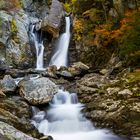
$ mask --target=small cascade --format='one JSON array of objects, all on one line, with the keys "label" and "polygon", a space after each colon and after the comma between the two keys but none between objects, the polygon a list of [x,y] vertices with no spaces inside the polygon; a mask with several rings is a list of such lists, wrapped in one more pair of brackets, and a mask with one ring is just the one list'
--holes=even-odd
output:
[{"label": "small cascade", "polygon": [[31,25],[30,36],[31,40],[33,43],[35,47],[36,51],[36,69],[39,70],[44,70],[44,64],[43,60],[44,50],[43,40],[41,38],[38,32],[36,31],[35,26],[36,25]]},{"label": "small cascade", "polygon": [[70,39],[70,17],[65,17],[66,24],[65,31],[61,36],[60,34],[60,37],[57,43],[56,42],[55,52],[54,50],[54,55],[52,57],[49,65],[56,65],[58,69],[60,66],[67,66],[68,64],[68,51]]},{"label": "small cascade", "polygon": [[81,110],[85,107],[80,103],[78,101],[77,94],[73,93],[71,95],[68,91],[59,90],[59,91],[54,97],[50,105],[49,109],[47,110],[42,111],[35,107],[33,107],[33,114],[32,123],[39,131],[39,132],[44,134],[45,135],[51,135],[54,139],[55,140],[122,140],[121,138],[117,136],[112,134],[112,133],[105,129],[96,129],[89,120],[86,119],[81,112]]}]

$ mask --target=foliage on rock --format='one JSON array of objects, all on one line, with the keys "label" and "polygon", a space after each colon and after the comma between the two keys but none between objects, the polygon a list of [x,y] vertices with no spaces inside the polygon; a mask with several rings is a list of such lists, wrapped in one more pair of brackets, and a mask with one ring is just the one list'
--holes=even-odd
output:
[{"label": "foliage on rock", "polygon": [[140,57],[139,32],[140,17],[139,14],[139,2],[137,1],[125,1],[119,0],[121,1],[103,0],[74,0],[74,2],[71,1],[73,0],[65,0],[61,2],[67,3],[66,4],[66,6],[68,10],[68,12],[72,12],[72,17],[74,17],[74,36],[73,38],[77,45],[79,50],[79,57],[80,61],[82,60],[83,62],[93,67],[95,66],[96,61],[97,60],[93,58],[103,57],[100,54],[104,53],[104,55],[106,59],[99,59],[101,60],[97,63],[98,67],[102,61],[103,60],[103,64],[107,63],[107,59],[111,56],[112,53],[114,53],[120,57],[125,63],[123,63],[127,66],[130,65],[139,67],[139,66],[138,62]]}]

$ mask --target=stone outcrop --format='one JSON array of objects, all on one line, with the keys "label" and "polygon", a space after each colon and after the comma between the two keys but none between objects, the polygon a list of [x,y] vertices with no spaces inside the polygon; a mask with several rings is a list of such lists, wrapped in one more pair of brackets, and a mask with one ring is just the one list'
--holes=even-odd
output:
[{"label": "stone outcrop", "polygon": [[1,32],[0,37],[0,57],[2,62],[15,67],[27,67],[31,66],[32,62],[32,58],[28,56],[32,56],[31,49],[29,44],[28,31],[29,20],[27,16],[23,10],[11,13],[4,11],[1,10],[0,13],[0,34]]},{"label": "stone outcrop", "polygon": [[54,37],[58,37],[59,35],[59,30],[62,23],[61,24],[62,20],[63,16],[64,16],[64,12],[62,4],[57,0],[52,0],[51,9],[50,7],[50,12],[47,17],[44,18],[41,23],[41,29],[50,33],[53,34]]},{"label": "stone outcrop", "polygon": [[[41,136],[38,132],[34,127],[31,123],[30,125],[30,120],[29,120],[31,116],[32,111],[30,106],[24,101],[23,100],[21,97],[17,96],[11,96],[13,97],[0,98],[0,134],[5,135],[7,135],[4,133],[7,133],[10,139],[12,137],[18,138],[20,137],[15,134],[19,132],[18,131],[18,130],[31,136],[37,138]],[[14,129],[13,132],[14,130],[13,134],[9,134],[12,133],[12,130],[9,130],[8,132],[9,127]],[[7,126],[7,129],[5,129],[5,126]],[[6,125],[1,125],[4,124]],[[19,129],[17,130],[15,129]],[[14,131],[15,130],[17,131]]]},{"label": "stone outcrop", "polygon": [[[50,5],[50,0],[49,2],[44,0],[38,1],[30,0],[21,0],[20,2],[17,0],[13,1],[3,0],[0,3],[0,64],[4,63],[15,68],[19,68],[24,69],[35,66],[35,49],[34,44],[30,42],[29,32],[29,26],[31,23],[36,25],[37,30],[42,29],[45,35],[43,35],[45,49],[44,58],[48,61],[50,53],[47,49],[51,50],[52,46],[50,44],[52,36],[53,37],[58,37],[64,14],[63,5],[57,0],[53,0],[51,6]],[[45,65],[49,63],[47,61]],[[48,35],[45,34],[47,33]]]},{"label": "stone outcrop", "polygon": [[94,122],[96,126],[103,127],[113,128],[114,131],[118,133],[132,136],[136,137],[140,137],[140,125],[139,121],[140,113],[139,105],[140,107],[139,96],[140,87],[139,89],[140,80],[139,77],[140,77],[140,73],[138,72],[129,73],[129,70],[125,70],[120,73],[114,78],[113,79],[111,75],[101,75],[96,73],[89,74],[84,76],[84,77],[77,81],[77,86],[78,94],[79,98],[82,103],[86,104],[86,108],[83,110],[86,114],[86,116]]},{"label": "stone outcrop", "polygon": [[14,139],[23,140],[37,140],[37,139],[27,135],[24,133],[18,130],[12,126],[11,126],[8,124],[0,121],[0,134],[5,136],[7,138],[3,138],[3,140],[16,140]]},{"label": "stone outcrop", "polygon": [[57,94],[58,88],[52,81],[47,78],[41,77],[43,78],[39,78],[28,80],[29,79],[21,81],[19,84],[20,90],[19,88],[20,95],[24,98],[30,103],[34,105],[47,103],[52,100],[53,97],[56,92]]}]

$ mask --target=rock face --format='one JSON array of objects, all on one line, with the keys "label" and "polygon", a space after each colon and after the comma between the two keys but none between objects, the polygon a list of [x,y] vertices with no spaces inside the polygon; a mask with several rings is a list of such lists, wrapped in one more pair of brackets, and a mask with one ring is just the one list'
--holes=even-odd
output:
[{"label": "rock face", "polygon": [[120,72],[113,80],[111,76],[107,77],[106,75],[102,75],[95,73],[85,75],[84,77],[77,81],[77,85],[78,95],[81,102],[86,104],[86,108],[83,110],[86,114],[86,116],[94,122],[97,122],[94,124],[100,127],[106,127],[113,128],[115,132],[136,137],[140,137],[140,121],[139,123],[140,111],[139,107],[140,105],[139,96],[140,86],[139,88],[140,80],[140,74],[139,72],[133,73],[127,73],[123,71],[122,70],[122,75]]},{"label": "rock face", "polygon": [[14,139],[23,140],[36,140],[38,139],[29,136],[22,132],[18,130],[12,126],[8,125],[7,123],[1,122],[0,123],[0,134],[1,134],[7,137],[6,139],[4,138],[3,140],[16,140]]},{"label": "rock face", "polygon": [[[16,140],[16,133],[18,133],[18,131],[18,130],[24,132],[25,133],[28,135],[32,136],[37,138],[41,136],[40,135],[36,129],[35,129],[33,125],[31,125],[29,120],[31,116],[32,110],[31,112],[31,107],[24,101],[23,100],[21,97],[17,96],[11,96],[13,97],[1,98],[0,99],[0,134],[10,136],[9,139],[15,137]],[[9,130],[9,127],[13,129]],[[7,129],[5,128],[7,125]],[[12,132],[13,130],[13,134]],[[17,137],[19,137],[18,135]]]},{"label": "rock face", "polygon": [[53,34],[54,37],[58,37],[59,35],[59,31],[61,24],[62,19],[64,15],[64,12],[62,4],[57,0],[52,0],[52,3],[49,15],[45,18],[44,19],[41,24],[41,29],[45,31],[47,31],[52,34]]},{"label": "rock face", "polygon": [[28,17],[23,10],[17,12],[12,15],[12,13],[9,13],[5,11],[0,11],[0,16],[1,26],[0,30],[2,30],[1,33],[0,37],[1,51],[0,53],[1,61],[3,61],[8,64],[15,67],[27,67],[31,66],[32,62],[32,57],[28,57],[31,56],[32,56],[31,49],[29,45],[29,41],[27,32],[28,30],[29,21]]},{"label": "rock face", "polygon": [[20,89],[20,95],[24,98],[30,103],[34,105],[47,103],[52,100],[53,97],[56,92],[57,94],[58,88],[52,81],[47,78],[41,77],[43,78],[39,78],[32,80],[24,80],[19,83]]},{"label": "rock face", "polygon": [[[20,68],[24,69],[29,68],[34,66],[35,62],[35,47],[33,43],[30,43],[30,39],[28,35],[29,33],[29,26],[31,23],[36,24],[36,28],[38,28],[38,26],[41,26],[41,31],[42,29],[44,33],[43,35],[43,39],[48,41],[44,42],[44,46],[47,47],[49,43],[49,46],[51,41],[52,37],[58,37],[62,19],[64,13],[62,4],[57,0],[53,0],[52,3],[50,10],[49,7],[49,2],[44,0],[38,1],[30,0],[32,1],[26,0],[22,0],[19,2],[18,0],[12,1],[6,0],[2,0],[0,4],[0,64],[5,63],[15,68]],[[49,60],[48,59],[46,55],[48,48],[46,49],[45,47],[45,59]],[[49,34],[47,37],[44,35]],[[42,19],[42,23],[41,25],[41,21]]]}]

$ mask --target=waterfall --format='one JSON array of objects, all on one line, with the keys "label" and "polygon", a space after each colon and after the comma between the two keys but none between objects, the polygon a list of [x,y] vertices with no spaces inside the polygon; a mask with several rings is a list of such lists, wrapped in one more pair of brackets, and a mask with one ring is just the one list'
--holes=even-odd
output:
[{"label": "waterfall", "polygon": [[58,91],[58,92],[50,103],[49,109],[47,110],[42,111],[35,107],[33,107],[33,113],[32,124],[38,129],[40,133],[42,133],[45,135],[51,135],[54,139],[55,140],[122,140],[121,138],[117,136],[112,134],[112,133],[105,129],[96,129],[89,120],[86,119],[81,112],[81,110],[85,107],[80,103],[78,101],[77,94],[75,93],[70,94],[69,92],[61,90]]},{"label": "waterfall", "polygon": [[39,70],[43,70],[44,68],[43,58],[44,50],[43,40],[41,40],[39,33],[36,31],[35,26],[36,25],[31,25],[30,36],[31,40],[33,43],[35,47],[36,51],[36,69]]},{"label": "waterfall", "polygon": [[52,57],[49,65],[56,65],[58,69],[59,68],[61,67],[59,66],[67,66],[68,64],[68,50],[70,39],[70,17],[65,17],[66,26],[65,28],[65,32],[61,35],[60,36],[60,37],[57,43],[56,44],[54,55]]}]

